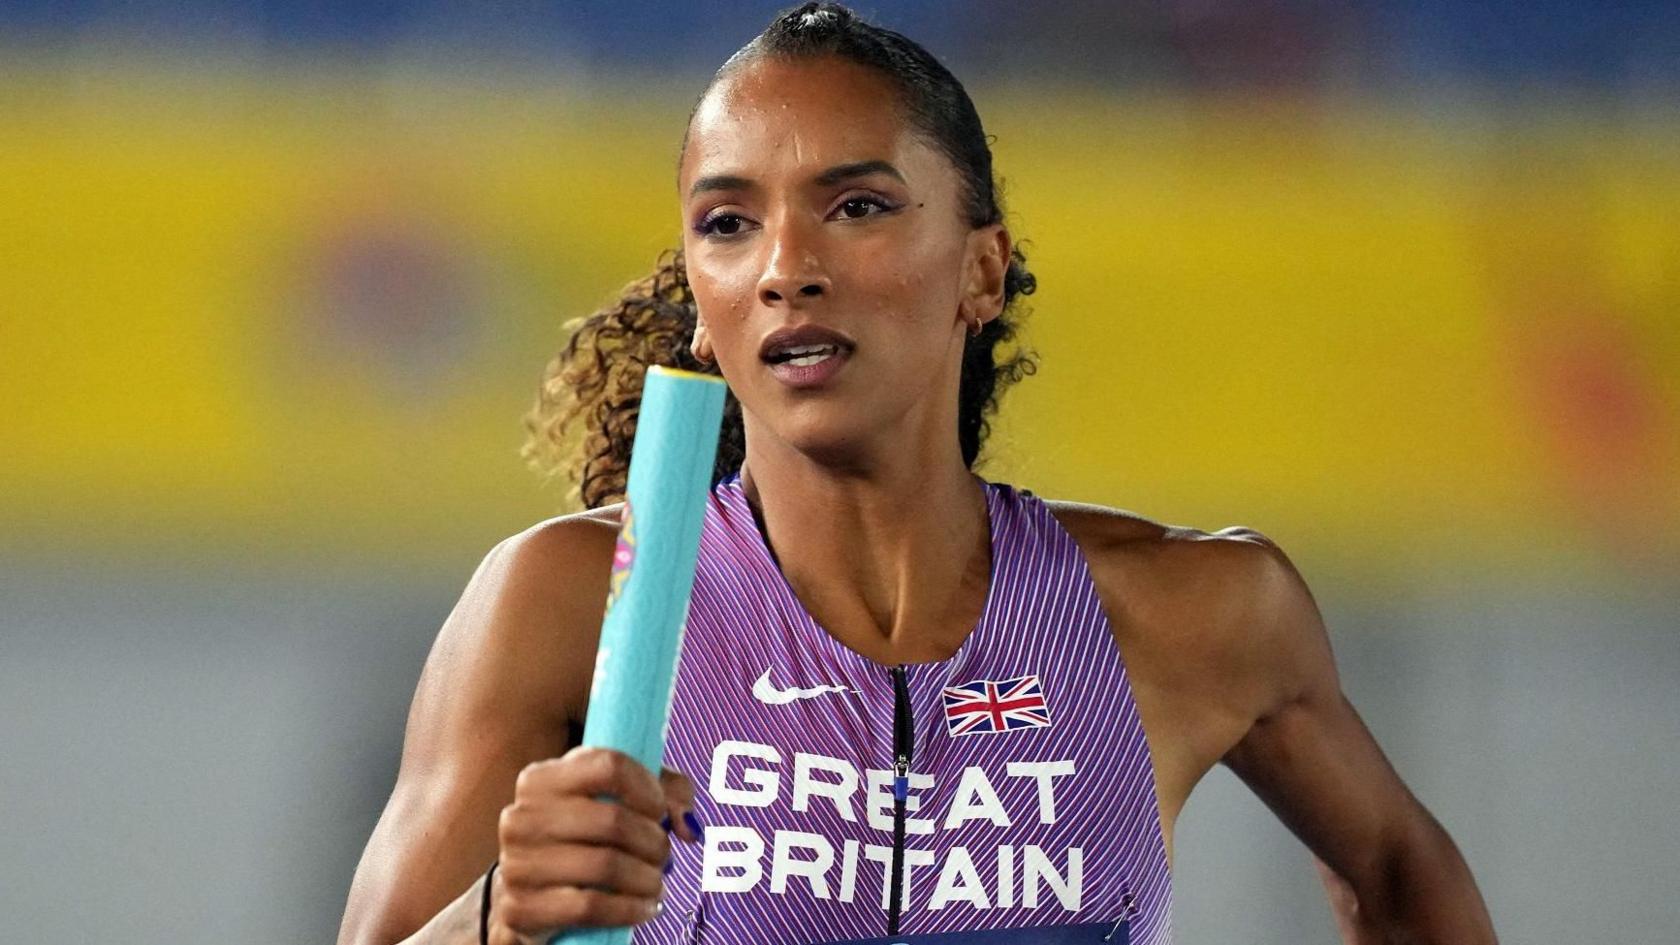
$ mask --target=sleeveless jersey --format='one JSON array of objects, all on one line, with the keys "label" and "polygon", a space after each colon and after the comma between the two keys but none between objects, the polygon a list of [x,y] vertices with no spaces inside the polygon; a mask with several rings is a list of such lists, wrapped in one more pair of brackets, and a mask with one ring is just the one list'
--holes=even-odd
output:
[{"label": "sleeveless jersey", "polygon": [[635,930],[635,943],[732,945],[832,943],[1097,943],[1164,945],[1169,942],[1170,881],[1155,796],[1152,764],[1122,660],[1081,552],[1047,507],[1029,492],[987,482],[992,574],[981,617],[953,656],[939,662],[890,668],[839,644],[805,611],[776,565],[736,477],[715,486],[705,515],[697,573],[677,671],[664,765],[691,776],[705,839],[699,844],[674,843],[662,915]]}]

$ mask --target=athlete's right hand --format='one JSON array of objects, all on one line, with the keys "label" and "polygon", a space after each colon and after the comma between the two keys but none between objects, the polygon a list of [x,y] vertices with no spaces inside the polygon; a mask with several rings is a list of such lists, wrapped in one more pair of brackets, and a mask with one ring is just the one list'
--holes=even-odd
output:
[{"label": "athlete's right hand", "polygon": [[490,913],[491,942],[544,945],[558,930],[575,927],[637,925],[657,916],[663,888],[663,871],[670,857],[670,838],[662,821],[682,840],[697,842],[692,825],[693,787],[685,775],[665,769],[657,781],[647,769],[626,754],[604,748],[578,747],[557,758],[529,764],[517,777],[514,801],[502,810],[499,821],[500,864],[495,873]]}]

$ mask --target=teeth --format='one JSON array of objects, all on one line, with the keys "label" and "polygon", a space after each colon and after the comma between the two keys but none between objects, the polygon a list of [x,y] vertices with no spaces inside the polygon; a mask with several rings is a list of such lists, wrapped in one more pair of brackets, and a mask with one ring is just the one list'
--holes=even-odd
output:
[{"label": "teeth", "polygon": [[776,362],[802,366],[817,364],[838,353],[838,345],[808,345],[785,348],[777,352],[772,358]]}]

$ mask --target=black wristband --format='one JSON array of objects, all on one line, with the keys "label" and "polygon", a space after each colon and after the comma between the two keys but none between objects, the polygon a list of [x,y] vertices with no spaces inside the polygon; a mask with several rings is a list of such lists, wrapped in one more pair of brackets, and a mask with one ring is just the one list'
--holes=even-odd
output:
[{"label": "black wristband", "polygon": [[479,939],[480,945],[489,945],[489,921],[494,874],[499,864],[499,859],[491,865],[486,873],[481,900],[481,907],[479,923]]}]

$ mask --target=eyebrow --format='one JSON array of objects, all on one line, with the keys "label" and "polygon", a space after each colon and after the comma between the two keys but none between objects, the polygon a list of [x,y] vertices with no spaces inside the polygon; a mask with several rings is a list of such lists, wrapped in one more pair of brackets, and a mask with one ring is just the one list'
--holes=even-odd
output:
[{"label": "eyebrow", "polygon": [[848,179],[876,174],[886,174],[902,183],[906,180],[894,165],[887,161],[876,159],[838,165],[829,169],[818,175],[815,181],[819,186],[828,186]]},{"label": "eyebrow", "polygon": [[[885,174],[903,183],[907,183],[903,175],[893,164],[884,160],[875,159],[837,165],[820,173],[813,181],[819,186],[829,186],[850,179],[877,174]],[[735,175],[714,175],[697,179],[690,189],[691,197],[703,192],[721,190],[746,190],[756,186],[751,179]]]}]

